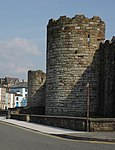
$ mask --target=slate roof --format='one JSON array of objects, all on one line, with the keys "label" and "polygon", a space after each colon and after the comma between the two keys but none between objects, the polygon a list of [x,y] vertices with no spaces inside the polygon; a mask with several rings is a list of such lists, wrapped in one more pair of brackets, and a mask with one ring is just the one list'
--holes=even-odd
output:
[{"label": "slate roof", "polygon": [[11,88],[27,88],[27,82],[20,82],[10,87]]}]

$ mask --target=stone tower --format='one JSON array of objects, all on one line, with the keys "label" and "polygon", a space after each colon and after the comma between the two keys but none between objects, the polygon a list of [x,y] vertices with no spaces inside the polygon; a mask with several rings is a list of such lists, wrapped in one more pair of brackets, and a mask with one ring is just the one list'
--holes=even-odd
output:
[{"label": "stone tower", "polygon": [[29,72],[28,70],[28,107],[45,107],[45,88],[46,74],[40,70],[34,71],[30,70]]},{"label": "stone tower", "polygon": [[99,90],[99,112],[100,116],[109,117],[115,117],[115,37],[113,37],[111,41],[107,40],[104,42],[100,44],[100,74],[99,79],[100,83]]},{"label": "stone tower", "polygon": [[[76,15],[75,17],[69,18],[65,16],[61,16],[58,20],[50,19],[47,28],[47,59],[46,82],[46,108],[45,112],[47,115],[76,116],[86,116],[87,108],[87,101],[88,97],[87,92],[89,87],[90,111],[90,115],[94,115],[97,113],[98,101],[98,92],[99,80],[98,57],[98,51],[99,45],[105,38],[105,24],[99,17],[95,16],[92,18],[87,18],[83,15]],[[88,83],[89,85],[88,89],[87,87]]]}]

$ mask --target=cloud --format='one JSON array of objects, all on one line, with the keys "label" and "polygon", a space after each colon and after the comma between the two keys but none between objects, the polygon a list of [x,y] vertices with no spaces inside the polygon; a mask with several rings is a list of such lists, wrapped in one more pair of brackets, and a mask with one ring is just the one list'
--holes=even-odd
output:
[{"label": "cloud", "polygon": [[9,50],[11,53],[12,49],[20,50],[19,51],[21,52],[22,50],[24,54],[24,52],[34,55],[39,55],[38,47],[35,45],[30,41],[26,39],[19,38],[15,38],[7,41],[0,41],[0,51],[5,51]]},{"label": "cloud", "polygon": [[12,39],[4,41],[0,40],[0,74],[3,75],[8,74],[6,75],[24,76],[24,74],[26,74],[28,70],[35,67],[36,64],[35,63],[37,60],[40,54],[40,52],[38,48],[38,45],[26,39],[20,38],[16,38]]}]

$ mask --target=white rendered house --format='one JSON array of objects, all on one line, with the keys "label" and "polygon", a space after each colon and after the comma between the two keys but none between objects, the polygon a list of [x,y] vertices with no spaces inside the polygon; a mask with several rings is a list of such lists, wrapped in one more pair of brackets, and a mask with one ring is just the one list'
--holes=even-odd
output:
[{"label": "white rendered house", "polygon": [[19,82],[19,83],[15,85],[10,87],[10,92],[16,93],[15,94],[14,107],[25,107],[27,104],[27,82]]}]

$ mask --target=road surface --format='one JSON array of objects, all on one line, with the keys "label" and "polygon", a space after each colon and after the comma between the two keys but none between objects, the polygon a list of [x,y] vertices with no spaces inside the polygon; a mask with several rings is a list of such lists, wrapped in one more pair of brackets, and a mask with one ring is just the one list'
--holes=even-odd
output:
[{"label": "road surface", "polygon": [[57,137],[45,134],[38,132],[32,131],[15,126],[0,122],[0,150],[115,150],[115,142],[114,144],[110,143],[92,142],[88,141],[78,141],[74,140],[64,139]]}]

